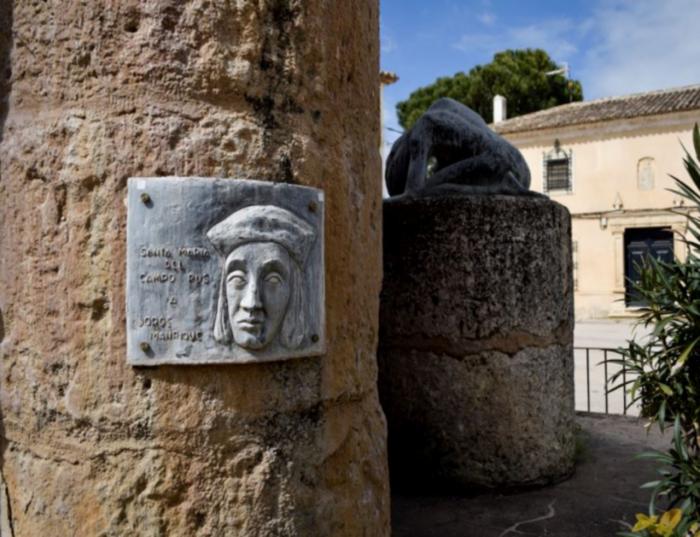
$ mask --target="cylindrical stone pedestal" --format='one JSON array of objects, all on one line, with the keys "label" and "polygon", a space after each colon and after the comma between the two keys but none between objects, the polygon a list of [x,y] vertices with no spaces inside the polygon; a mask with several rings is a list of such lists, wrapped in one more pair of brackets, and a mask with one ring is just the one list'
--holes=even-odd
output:
[{"label": "cylindrical stone pedestal", "polygon": [[566,208],[543,197],[459,196],[389,200],[384,203],[384,283],[381,297],[379,367],[380,397],[388,420],[391,476],[398,486],[430,484],[460,488],[527,486],[557,481],[572,473],[574,453],[573,341],[573,302],[570,217]]}]

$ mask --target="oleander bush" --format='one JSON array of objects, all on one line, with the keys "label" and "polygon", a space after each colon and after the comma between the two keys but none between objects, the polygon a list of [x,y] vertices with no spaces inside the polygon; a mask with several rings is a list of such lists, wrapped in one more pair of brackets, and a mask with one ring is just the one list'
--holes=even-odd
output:
[{"label": "oleander bush", "polygon": [[[667,263],[649,258],[641,269],[640,281],[635,284],[635,290],[647,303],[640,322],[653,329],[651,336],[640,343],[631,340],[618,363],[627,370],[626,381],[621,370],[611,378],[611,390],[626,389],[631,395],[629,404],[641,403],[645,415],[662,430],[671,426],[673,430],[672,445],[668,451],[641,454],[658,465],[659,479],[643,486],[652,489],[648,514],[638,514],[635,526],[620,536],[671,537],[700,537],[700,241],[700,217],[696,211],[700,208],[700,132],[696,123],[693,133],[693,154],[686,149],[684,163],[689,178],[683,180],[673,177],[676,187],[673,191],[689,202],[687,248],[687,260]],[[659,505],[663,505],[666,511],[658,512]]]}]

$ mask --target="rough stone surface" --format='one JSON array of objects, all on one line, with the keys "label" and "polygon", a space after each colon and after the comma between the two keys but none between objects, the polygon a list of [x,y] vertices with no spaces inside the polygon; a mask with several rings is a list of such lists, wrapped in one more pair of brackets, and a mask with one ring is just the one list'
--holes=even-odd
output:
[{"label": "rough stone surface", "polygon": [[502,196],[463,196],[386,200],[384,206],[384,282],[381,298],[379,366],[380,398],[388,418],[391,477],[400,487],[429,483],[457,488],[519,486],[547,483],[568,476],[573,469],[574,439],[572,274],[569,214],[564,207],[545,198]]},{"label": "rough stone surface", "polygon": [[13,531],[11,523],[11,515],[9,507],[8,496],[7,489],[0,474],[0,537],[12,537]]},{"label": "rough stone surface", "polygon": [[[384,418],[377,399],[375,358],[381,270],[381,203],[378,92],[378,7],[376,1],[323,2],[314,0],[231,2],[226,0],[64,1],[0,2],[0,64],[12,66],[0,72],[0,104],[9,98],[0,147],[0,386],[2,477],[6,483],[15,536],[42,535],[114,536],[133,535],[337,536],[388,535],[389,517]],[[326,194],[326,270],[327,354],[272,364],[136,368],[126,365],[125,308],[126,186],[128,176],[239,176],[320,187]]]}]

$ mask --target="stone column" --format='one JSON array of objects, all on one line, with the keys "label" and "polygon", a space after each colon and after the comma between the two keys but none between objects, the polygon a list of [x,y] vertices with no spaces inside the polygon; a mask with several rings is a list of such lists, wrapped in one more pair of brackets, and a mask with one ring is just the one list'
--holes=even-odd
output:
[{"label": "stone column", "polygon": [[[0,65],[9,57],[10,68],[0,72],[2,98],[9,98],[0,147],[0,391],[2,468],[14,535],[144,535],[329,536],[388,535],[389,520],[384,418],[377,399],[375,357],[381,265],[381,197],[379,145],[378,8],[376,0],[325,2],[320,0],[54,1],[2,2]],[[326,198],[326,269],[327,355],[254,365],[129,367],[125,355],[125,190],[127,177],[168,175],[249,178],[307,185],[324,189]]]},{"label": "stone column", "polygon": [[379,379],[380,395],[389,425],[389,445],[392,480],[400,486],[429,486],[462,488],[522,486],[549,483],[568,476],[573,469],[574,445],[573,342],[573,304],[570,215],[564,207],[545,198],[533,197],[455,195],[430,198],[386,200],[384,210],[384,286],[382,292],[380,322]]}]

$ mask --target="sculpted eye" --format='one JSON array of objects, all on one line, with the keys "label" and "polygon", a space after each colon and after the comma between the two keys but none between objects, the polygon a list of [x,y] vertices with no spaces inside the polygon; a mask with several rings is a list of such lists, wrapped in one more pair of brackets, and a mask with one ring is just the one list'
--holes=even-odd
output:
[{"label": "sculpted eye", "polygon": [[227,282],[233,285],[237,288],[241,288],[245,285],[247,281],[245,275],[242,271],[235,271],[227,276]]},{"label": "sculpted eye", "polygon": [[276,285],[281,284],[283,280],[282,280],[281,276],[277,273],[273,272],[266,276],[265,279],[266,282]]}]

